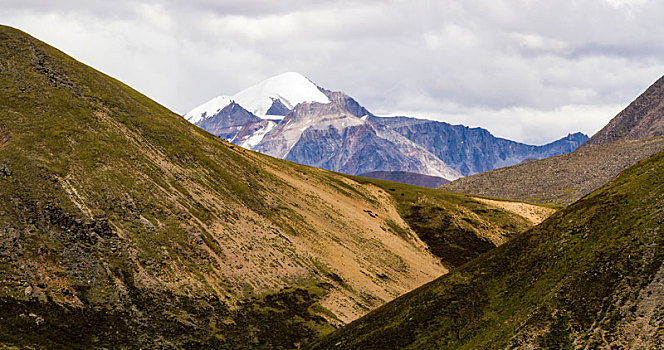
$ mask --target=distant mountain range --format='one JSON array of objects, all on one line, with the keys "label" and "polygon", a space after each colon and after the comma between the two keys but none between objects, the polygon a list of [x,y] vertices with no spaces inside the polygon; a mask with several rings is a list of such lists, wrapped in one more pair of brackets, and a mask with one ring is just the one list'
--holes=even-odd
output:
[{"label": "distant mountain range", "polygon": [[407,117],[380,117],[373,114],[345,93],[332,91],[320,87],[298,73],[288,72],[271,78],[231,96],[218,96],[184,115],[187,120],[217,136],[243,147],[276,157],[303,164],[354,175],[378,171],[400,171],[441,177],[449,180],[519,163],[527,159],[539,159],[570,152],[588,139],[587,135],[575,133],[543,146],[533,146],[496,137],[484,129]]}]

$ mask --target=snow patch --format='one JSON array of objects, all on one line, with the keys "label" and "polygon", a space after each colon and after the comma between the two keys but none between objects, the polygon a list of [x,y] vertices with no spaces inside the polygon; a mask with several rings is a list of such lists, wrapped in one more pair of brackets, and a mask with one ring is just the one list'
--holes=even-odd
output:
[{"label": "snow patch", "polygon": [[211,100],[195,108],[183,116],[185,119],[194,124],[195,124],[218,113],[222,109],[230,104],[232,100],[230,96],[217,96]]},{"label": "snow patch", "polygon": [[259,143],[260,143],[267,133],[271,131],[276,125],[276,123],[271,121],[267,121],[267,125],[261,129],[255,132],[247,139],[240,144],[240,146],[248,149],[252,149]]}]

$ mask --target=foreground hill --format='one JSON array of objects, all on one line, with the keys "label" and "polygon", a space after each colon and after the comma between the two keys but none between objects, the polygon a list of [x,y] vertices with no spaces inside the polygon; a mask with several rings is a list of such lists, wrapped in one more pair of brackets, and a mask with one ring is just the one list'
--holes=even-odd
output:
[{"label": "foreground hill", "polygon": [[[375,184],[265,156],[227,143],[195,126],[123,84],[88,67],[20,31],[0,25],[0,309],[0,347],[67,348],[295,348],[440,275],[474,253],[471,247],[461,246],[465,256],[435,255],[402,217],[397,195]],[[504,235],[512,237],[532,224],[508,211],[459,195],[433,201],[415,187],[402,187],[398,198],[421,204],[426,211],[438,210],[454,218],[452,229],[472,210],[485,210],[494,214],[463,226],[485,236],[486,223],[501,227]]]},{"label": "foreground hill", "polygon": [[624,171],[620,176],[583,199],[553,215],[543,223],[496,249],[476,259],[447,275],[387,304],[366,316],[335,332],[317,346],[322,349],[424,349],[493,349],[516,348],[571,349],[575,348],[660,349],[664,346],[664,228],[664,151]]},{"label": "foreground hill", "polygon": [[606,126],[579,148],[562,156],[532,161],[514,166],[495,170],[460,179],[447,184],[441,187],[447,190],[480,195],[563,205],[569,204],[589,193],[617,175],[620,171],[635,163],[664,149],[664,137],[657,137],[663,133],[664,117],[664,77],[662,77],[609,122]]}]

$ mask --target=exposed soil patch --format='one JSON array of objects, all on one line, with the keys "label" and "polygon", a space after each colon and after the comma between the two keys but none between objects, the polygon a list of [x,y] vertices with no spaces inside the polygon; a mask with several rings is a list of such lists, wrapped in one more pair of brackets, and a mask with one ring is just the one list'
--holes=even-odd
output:
[{"label": "exposed soil patch", "polygon": [[476,197],[474,199],[487,204],[516,214],[530,221],[533,225],[537,225],[557,211],[553,208],[549,208],[537,205],[520,202],[515,202],[494,200]]}]

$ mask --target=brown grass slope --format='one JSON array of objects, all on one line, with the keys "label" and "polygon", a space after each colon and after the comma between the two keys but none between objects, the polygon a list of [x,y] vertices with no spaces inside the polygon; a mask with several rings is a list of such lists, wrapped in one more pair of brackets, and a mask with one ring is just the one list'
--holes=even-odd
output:
[{"label": "brown grass slope", "polygon": [[[448,271],[400,215],[399,203],[390,192],[372,183],[361,183],[342,175],[285,162],[224,143],[118,81],[81,64],[57,50],[17,30],[2,26],[0,30],[0,309],[0,346],[51,348],[294,348]],[[405,197],[426,202],[426,194],[412,194],[413,187],[404,187]],[[430,212],[444,202],[436,201],[423,207]],[[496,216],[509,221],[510,212],[498,210]]]},{"label": "brown grass slope", "polygon": [[446,268],[453,269],[500,245],[536,224],[553,213],[554,209],[533,204],[473,197],[457,193],[422,187],[418,187],[390,181],[348,175],[351,179],[364,184],[372,184],[381,188],[391,195],[401,216],[422,241],[426,243],[433,254],[438,257]]}]

